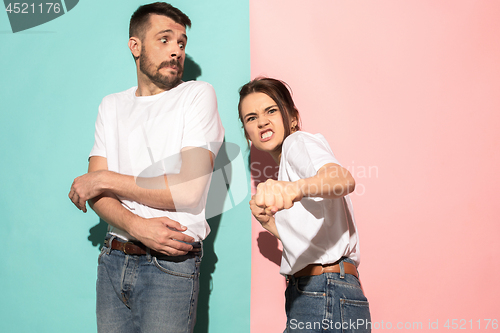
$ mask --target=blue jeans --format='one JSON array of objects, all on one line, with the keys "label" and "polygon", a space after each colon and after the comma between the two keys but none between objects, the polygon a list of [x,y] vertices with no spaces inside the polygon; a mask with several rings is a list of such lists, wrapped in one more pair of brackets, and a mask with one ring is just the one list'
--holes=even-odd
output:
[{"label": "blue jeans", "polygon": [[97,295],[97,320],[98,332],[135,333],[155,333],[192,332],[195,323],[199,284],[199,275],[202,253],[181,256],[163,257],[159,259],[148,254],[144,255],[127,255],[120,251],[103,247],[98,260]]},{"label": "blue jeans", "polygon": [[[339,273],[326,273],[315,276],[306,276],[298,278],[290,277],[285,294],[286,300],[287,326],[284,333],[313,332],[343,332],[371,332],[371,322],[368,302],[362,291],[358,278],[352,275]],[[340,262],[341,270],[343,269],[343,262]]]}]

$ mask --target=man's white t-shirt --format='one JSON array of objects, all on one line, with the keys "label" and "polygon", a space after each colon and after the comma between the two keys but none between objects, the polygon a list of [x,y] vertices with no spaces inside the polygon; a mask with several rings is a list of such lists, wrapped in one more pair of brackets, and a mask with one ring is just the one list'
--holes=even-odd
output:
[{"label": "man's white t-shirt", "polygon": [[[283,246],[283,250],[280,273],[284,275],[293,274],[312,263],[325,264],[334,263],[342,257],[347,257],[359,264],[359,243],[356,225],[354,219],[352,206],[349,196],[335,199],[326,199],[314,197],[306,197],[295,203],[290,209],[282,210],[275,214],[275,221]],[[339,164],[325,138],[320,134],[314,135],[306,132],[298,131],[287,137],[283,143],[278,177],[279,181],[296,181],[314,176],[321,167],[329,163]]]},{"label": "man's white t-shirt", "polygon": [[[127,175],[149,177],[180,173],[181,163],[180,150],[185,147],[202,147],[209,150],[216,156],[223,140],[224,130],[218,113],[215,91],[209,83],[198,81],[184,82],[170,90],[151,96],[135,96],[137,86],[122,92],[106,96],[101,103],[96,123],[95,143],[89,156],[101,156],[107,158],[108,170]],[[205,206],[209,186],[207,185],[201,201],[196,208],[179,211],[157,209],[120,197],[123,206],[135,214],[144,218],[162,217],[166,216],[189,228],[185,233],[199,240],[203,240],[211,231],[205,219]],[[135,239],[123,230],[110,225],[109,232],[126,240]]]}]

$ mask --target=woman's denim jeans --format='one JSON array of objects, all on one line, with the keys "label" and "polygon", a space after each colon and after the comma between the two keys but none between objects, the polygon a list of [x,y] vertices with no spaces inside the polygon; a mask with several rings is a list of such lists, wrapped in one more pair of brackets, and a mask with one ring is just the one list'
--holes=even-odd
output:
[{"label": "woman's denim jeans", "polygon": [[117,250],[111,250],[107,247],[103,247],[99,259],[97,285],[97,316],[98,332],[134,333],[145,332],[149,333],[158,332],[192,332],[195,322],[199,283],[199,272],[202,254],[190,254],[182,256],[162,257],[162,261],[149,255],[129,255]]},{"label": "woman's denim jeans", "polygon": [[284,333],[307,332],[359,332],[371,332],[371,321],[368,302],[362,291],[359,280],[354,275],[339,273],[325,273],[317,276],[306,276],[298,278],[290,277],[286,292],[286,303],[287,325]]}]

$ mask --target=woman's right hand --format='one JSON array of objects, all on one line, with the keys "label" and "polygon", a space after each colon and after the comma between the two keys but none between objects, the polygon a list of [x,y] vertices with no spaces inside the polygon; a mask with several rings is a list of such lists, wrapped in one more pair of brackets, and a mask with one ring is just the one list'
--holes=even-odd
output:
[{"label": "woman's right hand", "polygon": [[279,211],[284,209],[288,209],[292,207],[294,202],[301,200],[303,196],[298,182],[278,181],[270,179],[262,183],[258,184],[256,193],[254,197],[255,203],[258,207],[264,208],[274,214]]},{"label": "woman's right hand", "polygon": [[272,211],[268,208],[262,207],[257,205],[255,200],[255,196],[252,196],[252,198],[249,203],[251,211],[255,218],[263,225],[268,223],[269,221],[273,216]]},{"label": "woman's right hand", "polygon": [[249,202],[251,211],[253,215],[262,226],[263,228],[267,230],[279,239],[280,239],[279,234],[276,227],[274,217],[274,213],[272,213],[270,208],[261,207],[257,205],[255,199],[254,195]]}]

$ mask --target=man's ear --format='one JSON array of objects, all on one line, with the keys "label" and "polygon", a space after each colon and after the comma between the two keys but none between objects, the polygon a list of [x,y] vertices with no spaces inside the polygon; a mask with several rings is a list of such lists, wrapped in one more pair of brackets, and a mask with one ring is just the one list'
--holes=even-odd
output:
[{"label": "man's ear", "polygon": [[135,59],[139,58],[140,57],[141,49],[141,40],[137,37],[130,37],[128,44],[130,50]]}]

